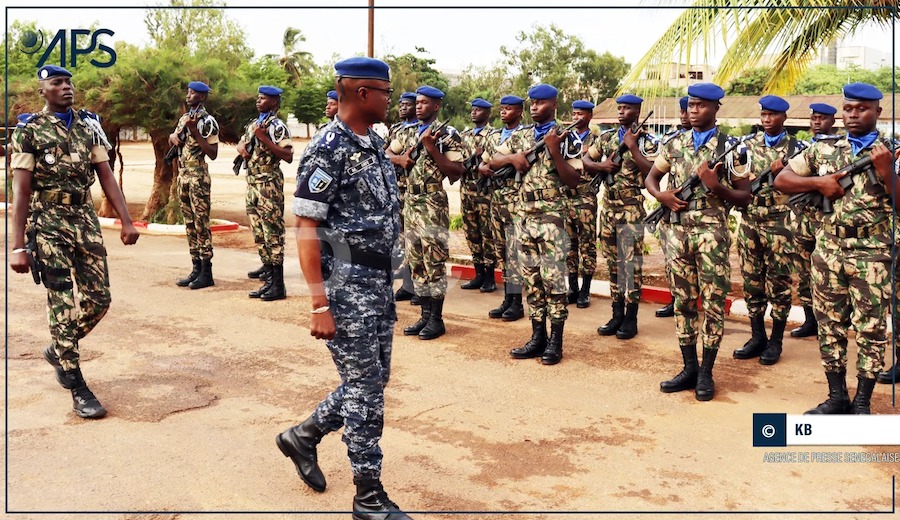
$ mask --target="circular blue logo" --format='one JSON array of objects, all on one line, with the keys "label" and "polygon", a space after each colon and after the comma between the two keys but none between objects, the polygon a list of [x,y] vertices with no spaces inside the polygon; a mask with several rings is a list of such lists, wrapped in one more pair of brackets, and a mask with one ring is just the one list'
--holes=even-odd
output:
[{"label": "circular blue logo", "polygon": [[26,54],[34,54],[42,49],[44,42],[44,37],[41,31],[30,30],[26,30],[22,35],[19,41],[19,49]]}]

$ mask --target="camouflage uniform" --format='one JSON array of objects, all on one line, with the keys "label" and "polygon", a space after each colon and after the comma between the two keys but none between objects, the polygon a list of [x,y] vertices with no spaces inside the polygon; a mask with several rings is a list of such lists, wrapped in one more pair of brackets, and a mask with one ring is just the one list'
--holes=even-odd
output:
[{"label": "camouflage uniform", "polygon": [[[518,212],[519,198],[519,185],[514,178],[509,178],[500,185],[492,184],[490,219],[492,231],[494,257],[497,261],[510,294],[521,294],[522,277],[520,253],[519,228],[521,217]],[[488,163],[495,153],[508,155],[524,151],[524,149],[512,147],[524,145],[523,139],[511,139],[517,132],[531,132],[532,126],[519,125],[507,138],[503,139],[504,129],[498,129],[491,132],[485,144],[485,149],[482,159]]]},{"label": "camouflage uniform", "polygon": [[[724,326],[726,296],[730,288],[731,267],[729,262],[730,236],[724,202],[703,187],[687,208],[679,213],[680,223],[671,223],[666,226],[666,239],[669,243],[667,262],[671,265],[673,293],[675,297],[676,329],[679,345],[685,347],[697,344],[698,299],[703,298],[704,320],[699,333],[703,349],[717,350],[721,342]],[[724,149],[717,140],[726,139],[730,145],[733,139],[720,132],[694,152],[693,132],[686,132],[663,145],[654,165],[659,171],[670,174],[670,185],[673,189],[683,184],[697,169],[701,163],[716,158],[717,148]],[[732,188],[731,179],[746,178],[745,168],[738,163],[738,154],[732,153],[725,161],[727,174],[719,181]]]},{"label": "camouflage uniform", "polygon": [[[432,158],[424,149],[408,175],[403,216],[405,227],[406,258],[412,271],[415,293],[420,296],[436,298],[445,296],[447,285],[445,261],[449,258],[449,208],[447,195],[443,187],[443,175]],[[462,147],[458,132],[450,126],[444,128],[439,141],[439,149],[450,161],[463,162]],[[412,127],[411,131],[404,132],[397,136],[397,147],[392,143],[392,152],[401,153],[415,146],[420,134]]]},{"label": "camouflage uniform", "polygon": [[[591,189],[590,182],[593,177],[587,170],[582,170],[579,185],[575,188],[567,189],[569,207],[568,224],[568,232],[571,238],[571,243],[566,263],[567,270],[570,276],[576,274],[585,277],[592,277],[596,269],[597,253],[597,214],[598,208],[597,191]],[[595,128],[590,128],[583,135],[579,135],[583,150],[587,151],[599,134]]]},{"label": "camouflage uniform", "polygon": [[[177,136],[185,135],[180,155],[178,159],[178,194],[189,244],[190,255],[194,259],[210,259],[213,255],[213,251],[210,227],[210,209],[211,183],[208,165],[198,142],[185,125],[191,113],[186,113],[179,120],[174,132]],[[201,106],[196,112],[199,133],[210,144],[218,144],[218,122]]]},{"label": "camouflage uniform", "polygon": [[[105,315],[110,305],[110,297],[106,250],[103,243],[100,226],[90,195],[90,187],[96,179],[92,164],[107,162],[109,158],[99,126],[85,120],[90,119],[99,123],[99,117],[86,111],[73,112],[71,124],[68,130],[65,123],[46,107],[42,112],[35,114],[15,131],[9,148],[10,170],[20,169],[32,171],[30,211],[27,233],[35,232],[44,283],[47,289],[47,313],[54,350],[66,372],[79,367],[78,341],[89,333]],[[77,305],[72,279],[78,290]]]},{"label": "camouflage uniform", "polygon": [[[494,255],[491,225],[491,198],[489,194],[479,193],[475,185],[481,175],[477,171],[478,161],[472,169],[465,171],[461,180],[460,190],[462,218],[467,244],[472,254],[473,264],[489,265],[494,262]],[[475,131],[475,129],[466,129],[460,134],[466,157],[471,157],[478,147],[484,149],[486,140],[493,129],[487,125]]]},{"label": "camouflage uniform", "polygon": [[[667,223],[661,221],[657,227],[658,236],[661,249],[665,258],[670,258],[669,247],[669,242],[665,239],[668,235],[667,227]],[[669,141],[680,135],[684,132],[684,128],[680,127],[666,133],[661,140],[661,145],[665,145]],[[672,281],[671,265],[666,260],[664,267],[667,283],[670,288],[671,293]],[[670,179],[667,183],[667,189],[674,189],[675,187],[673,182]],[[674,300],[674,292],[673,297]]]},{"label": "camouflage uniform", "polygon": [[[854,176],[853,184],[840,199],[834,201],[832,214],[818,216],[823,221],[816,235],[816,248],[812,255],[813,306],[818,324],[818,339],[825,372],[841,372],[846,369],[848,332],[851,327],[856,330],[858,351],[857,368],[859,377],[873,380],[882,369],[886,344],[886,314],[890,309],[891,295],[892,211],[891,200],[880,178],[875,174],[877,182],[873,185],[865,173]],[[791,169],[800,176],[825,175],[833,173],[871,152],[866,148],[853,157],[850,142],[844,136],[839,139],[817,142],[789,162]]]},{"label": "camouflage uniform", "polygon": [[[285,230],[284,209],[284,177],[280,167],[280,159],[270,150],[260,143],[253,134],[258,121],[255,119],[247,125],[242,139],[243,143],[253,143],[251,155],[248,160],[247,177],[246,209],[260,258],[265,265],[282,265],[284,258]],[[268,136],[277,146],[292,148],[291,137],[288,127],[272,113],[262,121],[262,126],[268,126]]]},{"label": "camouflage uniform", "polygon": [[[742,210],[743,217],[738,235],[738,251],[740,256],[744,295],[750,318],[764,315],[768,302],[772,305],[772,320],[786,320],[791,306],[791,279],[793,247],[793,233],[789,217],[790,209],[787,205],[788,196],[778,191],[770,184],[766,184],[755,194],[747,208]],[[766,145],[763,131],[745,141],[749,162],[749,171],[756,176],[760,175],[778,159],[788,157],[796,150],[796,140],[786,134],[776,145],[771,147]]]},{"label": "camouflage uniform", "polygon": [[294,214],[321,222],[323,228],[329,228],[343,238],[343,242],[335,240],[331,252],[322,251],[322,268],[326,293],[336,326],[335,338],[326,342],[341,377],[341,383],[314,411],[315,422],[323,435],[345,426],[343,437],[355,477],[380,478],[382,453],[378,443],[382,434],[384,418],[384,387],[389,377],[393,329],[396,318],[390,269],[385,270],[358,263],[359,251],[383,257],[394,253],[400,230],[397,184],[393,166],[383,151],[384,142],[373,130],[368,131],[367,140],[356,135],[338,116],[325,126],[321,140],[311,143],[300,165],[293,209]]}]

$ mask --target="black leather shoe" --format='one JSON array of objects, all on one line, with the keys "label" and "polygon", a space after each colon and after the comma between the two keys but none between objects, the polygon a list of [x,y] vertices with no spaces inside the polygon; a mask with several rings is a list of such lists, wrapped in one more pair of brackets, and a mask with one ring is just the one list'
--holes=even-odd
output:
[{"label": "black leather shoe", "polygon": [[674,307],[675,300],[673,295],[670,303],[659,309],[655,312],[655,316],[659,318],[663,318],[674,317],[675,312]]},{"label": "black leather shoe", "polygon": [[767,348],[768,340],[765,329],[764,315],[761,314],[751,318],[751,338],[746,342],[742,348],[733,351],[733,357],[737,359],[751,359],[758,356]]},{"label": "black leather shoe", "polygon": [[798,338],[817,336],[817,322],[812,306],[804,306],[805,320],[803,324],[799,327],[794,329],[790,332],[791,337]]},{"label": "black leather shoe", "polygon": [[421,315],[419,320],[413,324],[403,329],[404,335],[418,335],[421,330],[428,324],[431,312],[431,297],[420,296],[421,304]]},{"label": "black leather shoe", "polygon": [[283,273],[283,264],[276,264],[272,266],[271,277],[268,281],[270,285],[268,289],[260,294],[260,299],[263,301],[272,301],[286,299],[286,290]]},{"label": "black leather shoe", "polygon": [[624,320],[625,312],[625,305],[624,300],[613,300],[611,304],[612,310],[612,318],[605,324],[597,329],[598,334],[602,336],[610,336],[616,334]]},{"label": "black leather shoe", "polygon": [[414,295],[413,293],[408,291],[402,287],[396,291],[395,296],[395,301],[399,302],[400,301],[407,301],[412,299]]},{"label": "black leather shoe", "polygon": [[526,359],[540,357],[543,353],[547,346],[548,339],[546,327],[546,320],[540,321],[536,320],[532,320],[532,327],[533,331],[531,339],[521,347],[515,348],[510,351],[511,357],[515,359]]},{"label": "black leather shoe", "polygon": [[180,279],[176,281],[176,285],[180,287],[187,287],[192,282],[197,279],[200,274],[201,270],[201,259],[192,259],[192,271],[184,278]]},{"label": "black leather shoe", "polygon": [[577,308],[586,308],[590,306],[591,298],[590,292],[590,288],[592,280],[592,276],[584,276],[582,279],[582,285],[578,292],[576,304]]},{"label": "black leather shoe", "polygon": [[56,379],[63,388],[71,390],[72,388],[72,382],[67,379],[65,375],[65,372],[61,366],[60,360],[55,351],[52,344],[44,350],[43,355],[44,358],[48,363],[52,365],[55,371]]},{"label": "black leather shoe", "polygon": [[523,296],[520,292],[519,294],[513,294],[510,305],[503,313],[501,316],[502,320],[507,322],[520,320],[525,317],[523,302]]},{"label": "black leather shoe", "polygon": [[211,268],[212,266],[211,259],[201,259],[201,271],[197,278],[192,281],[188,284],[188,287],[193,290],[214,286],[214,282]]},{"label": "black leather shoe", "polygon": [[671,379],[660,383],[660,390],[665,393],[672,393],[696,388],[699,369],[698,357],[695,344],[679,346],[683,357],[683,370]]},{"label": "black leather shoe", "polygon": [[557,323],[551,322],[551,329],[546,348],[542,354],[541,359],[541,364],[546,365],[554,365],[559,363],[563,357],[563,335],[565,322],[559,322]]},{"label": "black leather shoe", "polygon": [[276,436],[276,444],[285,457],[290,458],[294,463],[298,474],[309,487],[318,492],[323,492],[326,488],[326,480],[317,462],[317,452],[316,447],[324,436],[317,426],[313,417],[311,416],[301,424],[291,428]]},{"label": "black leather shoe", "polygon": [[829,396],[825,401],[813,409],[807,410],[804,414],[818,415],[821,414],[827,415],[838,414],[848,414],[852,412],[852,408],[846,383],[846,369],[836,372],[827,372],[825,373],[829,389]]},{"label": "black leather shoe", "polygon": [[266,264],[261,265],[258,269],[251,271],[250,270],[247,274],[248,278],[253,279],[259,279],[262,274],[267,271]]},{"label": "black leather shoe", "polygon": [[79,417],[90,419],[97,419],[105,416],[107,412],[87,386],[83,378],[80,368],[72,370],[64,371],[64,377],[67,383],[63,386],[71,389],[73,400],[73,409]]},{"label": "black leather shoe", "polygon": [[713,379],[713,369],[718,350],[709,349],[703,348],[702,359],[697,378],[697,383],[695,389],[695,398],[699,401],[707,401],[712,400],[715,394],[715,385]]},{"label": "black leather shoe", "polygon": [[353,502],[352,520],[413,520],[400,510],[396,503],[391,501],[384,490],[379,479],[371,479],[353,478],[357,490]]},{"label": "black leather shoe", "polygon": [[474,264],[474,268],[476,273],[475,277],[466,283],[462,284],[459,288],[466,290],[471,290],[480,289],[484,281],[485,272],[483,264]]},{"label": "black leather shoe", "polygon": [[495,275],[496,264],[485,264],[485,273],[484,280],[480,288],[480,292],[487,293],[493,292],[497,289]]}]

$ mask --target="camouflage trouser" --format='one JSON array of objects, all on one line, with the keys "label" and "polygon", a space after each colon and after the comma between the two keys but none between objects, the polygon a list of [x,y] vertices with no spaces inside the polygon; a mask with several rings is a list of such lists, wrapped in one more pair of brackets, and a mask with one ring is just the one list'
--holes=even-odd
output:
[{"label": "camouflage trouser", "polygon": [[[670,258],[670,254],[669,251],[671,247],[669,240],[668,224],[661,221],[658,225],[657,229],[659,237],[660,246],[663,253],[664,259]],[[672,277],[671,266],[669,262],[665,261],[664,264],[664,268],[667,285],[671,293],[672,287]]]},{"label": "camouflage trouser", "polygon": [[848,332],[851,327],[856,330],[857,356],[857,369],[860,376],[874,379],[884,366],[884,352],[887,344],[886,331],[886,314],[890,309],[891,295],[890,259],[872,259],[848,258],[845,254],[821,247],[821,242],[812,256],[813,305],[818,324],[818,337],[822,359],[826,372],[838,372],[847,365]]},{"label": "camouflage trouser", "polygon": [[593,275],[596,269],[597,253],[597,216],[598,206],[596,194],[580,195],[569,200],[570,206],[568,220],[568,225],[571,238],[571,243],[566,263],[568,273],[573,274],[577,273],[583,277]]},{"label": "camouflage trouser", "polygon": [[704,317],[700,337],[702,348],[718,350],[723,335],[726,297],[730,287],[731,267],[729,261],[730,237],[727,225],[724,221],[718,224],[699,224],[694,225],[670,224],[666,228],[669,251],[667,262],[671,263],[672,281],[672,291],[675,297],[676,332],[680,346],[696,345],[698,337],[697,323],[699,319],[698,298],[702,298]]},{"label": "camouflage trouser", "polygon": [[447,287],[446,262],[449,257],[449,211],[447,195],[443,190],[432,194],[414,196],[407,193],[404,207],[406,255],[412,274],[416,294],[420,296],[441,297],[445,295]]},{"label": "camouflage trouser", "polygon": [[213,255],[213,250],[210,227],[210,212],[211,182],[207,164],[204,162],[194,169],[183,168],[180,172],[178,178],[178,192],[188,240],[190,254],[193,259],[210,259]]},{"label": "camouflage trouser", "polygon": [[489,265],[494,262],[492,240],[491,217],[491,202],[490,197],[478,193],[473,187],[461,186],[460,190],[462,219],[467,243],[472,255],[473,263]]},{"label": "camouflage trouser", "polygon": [[[336,335],[333,339],[326,342],[341,379],[341,384],[318,405],[314,413],[315,421],[324,434],[344,428],[342,439],[347,446],[352,470],[354,477],[377,479],[381,474],[382,451],[378,443],[382,435],[384,420],[384,387],[389,377],[393,332],[396,316],[392,304],[383,315],[360,317],[335,316]],[[385,282],[384,290],[391,291],[391,286]]]},{"label": "camouflage trouser", "polygon": [[[91,205],[70,206],[54,205],[47,203],[33,203],[31,226],[37,230],[37,243],[44,284],[47,289],[47,312],[52,343],[63,369],[71,370],[79,367],[78,340],[86,336],[106,314],[111,302],[106,254],[102,238],[100,224]],[[73,276],[78,295],[77,302],[73,288]]]},{"label": "camouflage trouser", "polygon": [[815,232],[818,227],[818,223],[810,218],[810,215],[804,212],[799,215],[792,213],[794,240],[794,251],[792,256],[794,272],[798,279],[798,298],[803,306],[812,306],[812,293],[810,281],[811,261],[811,255],[815,248]]},{"label": "camouflage trouser", "polygon": [[245,201],[248,217],[260,258],[264,264],[277,265],[283,264],[284,254],[285,235],[283,178],[265,182],[258,182],[248,183]]},{"label": "camouflage trouser", "polygon": [[548,317],[551,322],[564,322],[568,317],[566,294],[567,289],[565,263],[570,242],[565,230],[564,214],[555,212],[536,213],[524,214],[520,228],[522,276],[524,280],[524,291],[528,301],[530,319],[540,321]]},{"label": "camouflage trouser", "polygon": [[630,304],[641,301],[644,229],[642,221],[645,214],[642,206],[635,205],[613,206],[606,204],[600,213],[600,250],[606,260],[609,274],[611,296],[614,301],[623,299]]},{"label": "camouflage trouser", "polygon": [[521,218],[518,214],[517,189],[505,187],[492,192],[491,211],[492,236],[494,247],[494,255],[503,273],[504,281],[508,284],[519,287],[523,284],[521,264],[521,242],[519,237]]},{"label": "camouflage trouser", "polygon": [[786,320],[791,306],[791,274],[794,249],[792,233],[786,213],[779,216],[775,215],[765,218],[744,215],[738,235],[738,250],[741,261],[741,270],[744,296],[750,318],[765,314],[767,303],[772,305],[771,317],[775,320]]}]

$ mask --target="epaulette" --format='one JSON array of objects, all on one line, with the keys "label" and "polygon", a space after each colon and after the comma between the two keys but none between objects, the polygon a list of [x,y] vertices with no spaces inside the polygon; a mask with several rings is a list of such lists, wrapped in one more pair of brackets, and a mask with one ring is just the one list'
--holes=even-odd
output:
[{"label": "epaulette", "polygon": [[28,113],[17,116],[18,121],[17,126],[19,128],[26,126],[29,122],[36,118],[39,113]]},{"label": "epaulette", "polygon": [[524,125],[518,130],[522,131],[535,128],[535,124],[533,122],[532,124]]},{"label": "epaulette", "polygon": [[492,128],[490,132],[486,135],[490,136],[502,132],[503,128]]},{"label": "epaulette", "polygon": [[828,140],[837,140],[843,138],[844,136],[840,134],[816,134],[815,139],[817,140],[815,141]]},{"label": "epaulette", "polygon": [[614,128],[609,129],[603,130],[598,134],[597,138],[598,137],[601,137],[605,135],[609,134],[616,131],[618,129]]},{"label": "epaulette", "polygon": [[91,119],[95,120],[98,122],[102,122],[100,116],[85,109],[80,109],[78,112],[79,116],[82,120]]}]

